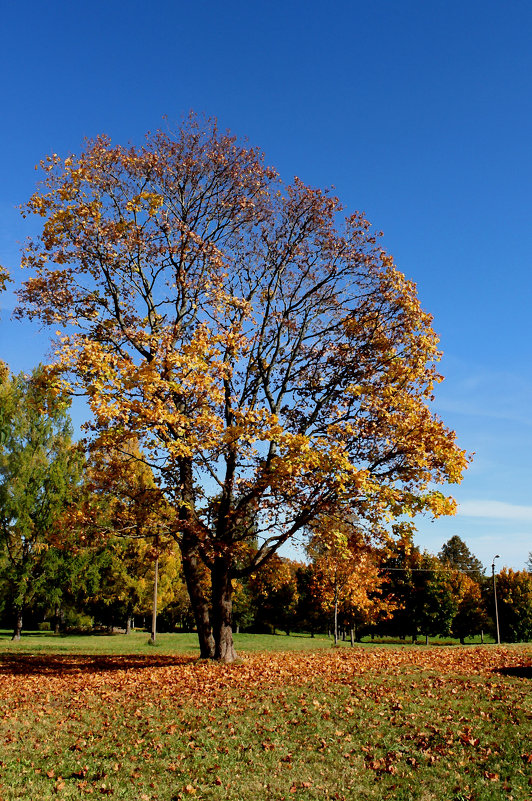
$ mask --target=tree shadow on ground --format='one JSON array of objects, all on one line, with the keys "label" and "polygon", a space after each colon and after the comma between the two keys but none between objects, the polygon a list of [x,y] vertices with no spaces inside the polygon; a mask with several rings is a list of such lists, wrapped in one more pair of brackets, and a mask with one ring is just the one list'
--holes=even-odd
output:
[{"label": "tree shadow on ground", "polygon": [[493,672],[501,674],[507,676],[532,679],[532,665],[525,666],[509,667],[496,668]]},{"label": "tree shadow on ground", "polygon": [[0,674],[19,675],[29,676],[34,675],[62,675],[82,673],[112,672],[116,671],[150,669],[161,667],[170,667],[186,665],[199,660],[194,656],[154,655],[60,655],[3,654],[0,658]]}]

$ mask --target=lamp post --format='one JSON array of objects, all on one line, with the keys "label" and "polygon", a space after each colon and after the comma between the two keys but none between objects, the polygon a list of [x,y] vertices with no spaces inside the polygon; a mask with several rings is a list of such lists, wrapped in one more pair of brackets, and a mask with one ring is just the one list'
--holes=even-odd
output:
[{"label": "lamp post", "polygon": [[498,613],[497,596],[496,589],[495,566],[495,559],[500,558],[500,555],[495,555],[493,559],[492,566],[493,589],[494,595],[495,614],[496,628],[497,644],[500,644],[500,637],[499,622]]}]

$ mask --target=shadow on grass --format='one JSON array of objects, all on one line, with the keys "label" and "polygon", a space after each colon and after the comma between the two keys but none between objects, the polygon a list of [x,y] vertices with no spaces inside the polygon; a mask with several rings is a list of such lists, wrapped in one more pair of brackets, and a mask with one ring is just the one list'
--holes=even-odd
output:
[{"label": "shadow on grass", "polygon": [[532,679],[532,665],[527,666],[505,667],[494,669],[494,672],[499,673],[506,676]]},{"label": "shadow on grass", "polygon": [[195,656],[151,655],[60,655],[3,654],[0,658],[0,674],[19,675],[62,675],[84,673],[109,672],[123,670],[139,670],[147,668],[182,666],[199,660]]}]

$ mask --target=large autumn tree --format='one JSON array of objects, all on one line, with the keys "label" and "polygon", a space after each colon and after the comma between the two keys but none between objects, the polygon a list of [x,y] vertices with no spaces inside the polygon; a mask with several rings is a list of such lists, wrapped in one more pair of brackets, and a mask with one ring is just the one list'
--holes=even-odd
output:
[{"label": "large autumn tree", "polygon": [[[229,661],[235,658],[231,630],[231,580],[254,572],[285,542],[330,510],[346,507],[367,521],[426,511],[433,515],[452,513],[454,503],[433,489],[434,483],[459,481],[466,460],[453,435],[429,409],[439,354],[430,316],[420,308],[414,285],[397,270],[360,213],[344,217],[338,199],[297,179],[285,186],[265,164],[261,152],[218,130],[215,122],[191,116],[177,130],[149,135],[143,146],[116,146],[104,135],[87,144],[80,156],[47,157],[42,184],[24,209],[42,218],[42,234],[27,245],[22,265],[32,273],[22,291],[20,312],[62,330],[51,378],[86,396],[94,417],[89,432],[100,451],[126,449],[129,439],[140,444],[164,494],[176,510],[175,528],[203,655]],[[211,599],[204,595],[201,564],[211,571]]]}]

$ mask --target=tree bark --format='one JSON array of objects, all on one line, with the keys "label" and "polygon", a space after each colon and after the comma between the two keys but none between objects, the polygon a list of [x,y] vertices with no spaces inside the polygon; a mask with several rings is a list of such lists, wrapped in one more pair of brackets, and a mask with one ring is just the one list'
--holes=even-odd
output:
[{"label": "tree bark", "polygon": [[61,626],[61,608],[59,604],[56,603],[54,613],[54,633],[59,635]]},{"label": "tree bark", "polygon": [[21,634],[23,622],[22,609],[15,609],[15,622],[12,639],[13,641],[17,641],[21,639]]},{"label": "tree bark", "polygon": [[234,648],[232,630],[232,589],[229,566],[225,558],[217,558],[211,571],[212,581],[212,600],[213,628],[215,644],[215,651],[214,658],[225,663],[234,662],[238,657]]},{"label": "tree bark", "polygon": [[185,530],[180,544],[183,572],[192,608],[197,631],[200,649],[200,657],[204,659],[214,658],[215,646],[211,623],[210,608],[202,586],[202,581],[204,577],[200,555],[198,549],[198,541],[194,531],[195,513],[195,502],[192,463],[191,458],[185,458],[180,461],[179,471],[183,489],[183,503],[178,511],[180,520],[185,521],[189,528]]},{"label": "tree bark", "polygon": [[201,578],[200,561],[196,548],[185,538],[181,544],[181,551],[183,572],[194,616],[200,647],[200,657],[204,659],[214,658],[215,652],[215,645],[211,626],[209,605],[201,586]]}]

